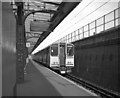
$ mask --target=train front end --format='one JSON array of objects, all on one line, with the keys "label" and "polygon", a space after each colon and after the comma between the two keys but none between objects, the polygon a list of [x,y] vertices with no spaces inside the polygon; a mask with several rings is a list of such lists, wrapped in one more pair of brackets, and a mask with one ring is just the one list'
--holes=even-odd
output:
[{"label": "train front end", "polygon": [[60,43],[59,46],[59,59],[60,69],[59,69],[61,74],[65,74],[71,72],[71,70],[74,66],[74,45],[69,43],[70,44],[64,43]]},{"label": "train front end", "polygon": [[58,49],[58,44],[52,44],[50,47],[50,68],[54,69],[55,70],[59,70],[59,62]]},{"label": "train front end", "polygon": [[71,70],[74,66],[74,45],[72,44],[67,44],[66,51],[66,65],[67,71],[66,69],[67,73],[71,72]]}]

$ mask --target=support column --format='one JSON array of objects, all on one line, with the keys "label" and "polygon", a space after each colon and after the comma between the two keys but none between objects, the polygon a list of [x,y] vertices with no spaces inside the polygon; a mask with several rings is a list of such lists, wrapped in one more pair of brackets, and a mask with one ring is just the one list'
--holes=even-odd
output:
[{"label": "support column", "polygon": [[25,40],[24,27],[23,16],[24,18],[23,7],[23,3],[22,2],[18,2],[17,5],[18,9],[17,7],[17,27],[16,38],[16,42],[17,56],[17,60],[16,64],[17,62],[16,67],[17,79],[17,83],[20,83],[24,81],[24,67],[26,63],[26,56],[25,52],[26,54],[25,50],[26,52]]}]

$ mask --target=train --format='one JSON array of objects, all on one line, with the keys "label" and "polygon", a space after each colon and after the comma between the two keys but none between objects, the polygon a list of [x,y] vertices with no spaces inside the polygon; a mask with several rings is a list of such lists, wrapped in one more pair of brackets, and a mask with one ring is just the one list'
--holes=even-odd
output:
[{"label": "train", "polygon": [[70,73],[72,68],[74,67],[74,45],[70,43],[55,43],[42,50],[38,52],[33,55],[32,54],[32,58],[35,62],[36,61],[40,63],[43,63],[45,66],[50,68],[61,73],[62,74]]}]

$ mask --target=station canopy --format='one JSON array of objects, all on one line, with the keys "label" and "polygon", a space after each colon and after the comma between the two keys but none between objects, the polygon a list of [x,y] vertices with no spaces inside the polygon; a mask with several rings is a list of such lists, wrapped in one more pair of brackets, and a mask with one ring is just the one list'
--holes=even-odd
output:
[{"label": "station canopy", "polygon": [[[27,17],[25,21],[25,30],[26,34],[27,44],[30,43],[30,45],[29,45],[30,47],[28,47],[29,52],[30,52],[32,48],[33,48],[35,44],[38,40],[38,39],[44,35],[44,33],[46,33],[51,30],[49,28],[53,20],[54,20],[53,17],[57,12],[57,11],[59,7],[62,2],[62,0],[22,0],[24,5],[24,13],[25,15],[29,14],[28,16]],[[16,9],[17,8],[14,2],[13,4],[13,8],[14,10],[12,11],[16,12],[15,8]],[[30,14],[28,13],[32,13]]]},{"label": "station canopy", "polygon": [[[29,50],[30,48],[29,53],[33,47],[36,48],[39,43],[40,43],[52,32],[61,21],[65,18],[68,13],[69,15],[69,12],[73,10],[73,8],[79,3],[75,3],[75,1],[82,1],[80,0],[19,0],[23,2],[23,9],[25,17],[27,14],[27,17],[25,21],[25,26],[26,38],[28,43],[26,44],[30,43],[29,48]],[[17,7],[15,3],[16,2],[20,1],[18,0],[19,1],[15,0],[10,0],[12,1],[13,11],[16,15],[17,11]],[[73,3],[69,3],[69,1],[71,2]],[[37,44],[35,44],[36,42]]]},{"label": "station canopy", "polygon": [[32,12],[36,11],[35,12],[35,13],[29,15],[26,20],[25,25],[26,32],[43,32],[48,30],[48,28],[50,25],[52,21],[52,18],[57,11],[58,8],[62,1],[63,0],[24,0],[26,1],[24,5],[24,7],[25,13]]}]

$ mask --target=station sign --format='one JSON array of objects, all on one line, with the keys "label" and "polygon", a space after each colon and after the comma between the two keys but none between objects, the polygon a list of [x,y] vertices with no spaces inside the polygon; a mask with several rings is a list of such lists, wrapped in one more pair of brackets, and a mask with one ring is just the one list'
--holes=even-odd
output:
[{"label": "station sign", "polygon": [[30,47],[30,42],[27,42],[26,45],[26,47]]},{"label": "station sign", "polygon": [[50,24],[50,22],[42,21],[31,21],[30,24],[30,31],[36,32],[40,32],[47,31],[48,28]]}]

